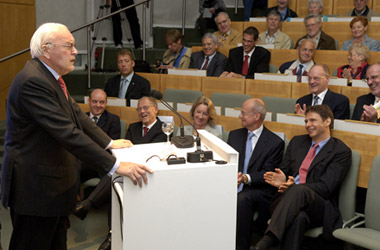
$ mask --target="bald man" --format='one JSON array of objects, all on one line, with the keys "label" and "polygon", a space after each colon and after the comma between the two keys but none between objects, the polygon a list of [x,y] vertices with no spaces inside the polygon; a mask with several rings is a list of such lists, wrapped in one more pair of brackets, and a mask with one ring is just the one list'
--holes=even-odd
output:
[{"label": "bald man", "polygon": [[270,216],[269,211],[269,206],[272,198],[276,193],[276,189],[270,185],[265,183],[263,176],[265,172],[274,170],[281,162],[284,149],[284,141],[279,137],[264,127],[263,123],[266,113],[266,107],[264,103],[261,99],[249,99],[243,103],[240,116],[243,128],[231,131],[228,138],[228,144],[234,148],[239,154],[238,178],[237,182],[238,190],[237,213],[237,223],[236,250],[250,250],[250,245],[252,232],[253,216],[254,210],[259,212],[257,224],[264,231],[266,223]]}]

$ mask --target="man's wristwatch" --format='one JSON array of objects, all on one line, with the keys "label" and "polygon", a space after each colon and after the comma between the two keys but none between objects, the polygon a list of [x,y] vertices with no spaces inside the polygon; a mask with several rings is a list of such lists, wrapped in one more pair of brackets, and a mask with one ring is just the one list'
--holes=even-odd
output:
[{"label": "man's wristwatch", "polygon": [[242,182],[245,184],[249,183],[248,182],[248,176],[245,174],[243,174],[242,177]]}]

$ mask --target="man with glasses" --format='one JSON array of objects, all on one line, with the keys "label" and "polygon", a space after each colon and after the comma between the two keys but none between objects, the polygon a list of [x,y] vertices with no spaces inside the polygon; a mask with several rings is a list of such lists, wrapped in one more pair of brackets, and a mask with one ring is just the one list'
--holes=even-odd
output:
[{"label": "man with glasses", "polygon": [[5,137],[4,154],[1,175],[1,200],[4,207],[10,207],[13,230],[9,248],[14,250],[33,249],[45,250],[56,249],[67,249],[67,230],[70,224],[68,216],[74,210],[79,184],[79,163],[83,162],[91,166],[102,174],[110,176],[115,173],[127,176],[136,184],[142,185],[142,181],[147,182],[146,172],[151,172],[148,167],[135,163],[121,162],[105,150],[131,146],[128,140],[113,140],[108,136],[85,114],[81,110],[69,94],[62,76],[74,70],[74,63],[77,52],[74,38],[65,25],[54,23],[47,23],[42,25],[36,30],[31,39],[30,46],[32,58],[16,76],[10,88],[7,100],[7,129]]},{"label": "man with glasses", "polygon": [[324,104],[328,105],[332,111],[335,119],[349,119],[350,114],[349,107],[349,101],[347,97],[341,94],[336,93],[329,90],[328,88],[329,78],[330,80],[329,70],[327,66],[323,64],[315,64],[311,69],[309,73],[308,80],[309,87],[311,94],[306,95],[298,99],[295,106],[295,113],[297,114],[304,115],[307,107],[312,106]]},{"label": "man with glasses", "polygon": [[357,99],[352,118],[352,120],[358,120],[362,121],[380,123],[380,119],[378,119],[378,114],[376,110],[373,105],[379,102],[380,94],[380,62],[370,66],[367,71],[366,78],[366,82],[370,90],[370,93],[365,95],[359,96]]},{"label": "man with glasses", "polygon": [[353,0],[354,8],[353,10],[348,12],[343,15],[346,16],[364,16],[368,18],[369,17],[376,16],[380,16],[380,14],[372,10],[367,6],[368,2],[368,0]]},{"label": "man with glasses", "polygon": [[317,50],[337,50],[336,46],[335,41],[332,37],[328,35],[321,30],[322,24],[322,20],[320,15],[316,14],[310,14],[304,18],[304,22],[307,32],[307,34],[299,39],[298,40],[295,47],[296,49],[298,46],[298,42],[303,39],[307,38],[313,40],[315,44]]},{"label": "man with glasses", "polygon": [[263,126],[263,124],[266,114],[266,107],[264,103],[261,99],[248,99],[242,105],[240,117],[243,128],[235,130],[230,132],[227,143],[237,151],[239,152],[239,158],[237,188],[238,193],[237,210],[236,250],[249,250],[251,240],[253,221],[253,215],[256,210],[259,216],[255,224],[256,229],[265,230],[267,222],[270,216],[269,211],[269,206],[272,198],[276,193],[276,189],[270,185],[265,183],[263,176],[265,172],[272,171],[281,164],[284,148],[284,141],[278,136],[273,133]]},{"label": "man with glasses", "polygon": [[162,131],[162,123],[157,116],[158,111],[158,107],[155,99],[150,97],[142,97],[138,102],[137,110],[140,120],[140,122],[130,124],[126,135],[126,139],[130,140],[132,143],[137,144],[159,142],[166,142],[167,137]]},{"label": "man with glasses", "polygon": [[109,97],[116,97],[126,99],[127,103],[127,106],[130,106],[130,99],[138,99],[144,96],[149,96],[151,87],[148,80],[136,74],[133,70],[135,63],[134,58],[132,54],[129,50],[120,50],[117,54],[117,66],[119,70],[120,74],[109,79],[106,84],[105,91]]}]

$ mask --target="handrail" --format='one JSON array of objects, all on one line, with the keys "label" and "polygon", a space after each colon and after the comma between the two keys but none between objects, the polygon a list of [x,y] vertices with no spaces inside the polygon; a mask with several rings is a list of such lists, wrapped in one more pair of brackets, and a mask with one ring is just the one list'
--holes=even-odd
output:
[{"label": "handrail", "polygon": [[186,11],[186,0],[183,0],[182,3],[182,36],[185,36],[185,27]]},{"label": "handrail", "polygon": [[[91,88],[91,50],[90,52],[91,37],[90,32],[91,34],[91,26],[112,16],[120,13],[128,9],[133,8],[139,5],[144,4],[143,9],[142,31],[143,45],[143,60],[145,60],[146,40],[146,17],[145,13],[147,5],[147,3],[152,0],[141,0],[141,1],[133,4],[114,12],[90,22],[84,25],[78,27],[71,30],[71,34],[87,27],[88,28],[87,39],[87,62],[88,68],[87,66],[88,72],[88,88]],[[22,50],[10,55],[0,59],[0,63],[4,61],[8,60],[14,57],[22,54],[29,51],[31,49],[29,48]],[[151,13],[151,17],[153,15],[152,11]]]}]

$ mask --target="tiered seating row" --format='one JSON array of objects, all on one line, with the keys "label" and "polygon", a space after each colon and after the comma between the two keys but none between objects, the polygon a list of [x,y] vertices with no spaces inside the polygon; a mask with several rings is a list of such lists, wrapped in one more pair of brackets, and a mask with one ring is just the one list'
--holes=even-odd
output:
[{"label": "tiered seating row", "polygon": [[[153,88],[162,92],[169,88],[195,90],[201,91],[206,97],[211,97],[212,93],[222,93],[243,94],[247,94],[253,97],[260,98],[267,96],[290,98],[299,98],[310,93],[308,85],[304,83],[293,82],[295,83],[249,79],[240,79],[228,78],[210,77],[184,76],[147,73],[137,73],[149,80]],[[368,88],[364,88],[343,86],[331,86],[328,88],[337,93],[341,93],[345,95],[350,99],[350,103],[355,103],[358,96],[369,93]]]},{"label": "tiered seating row", "polygon": [[[371,164],[375,156],[380,150],[380,136],[371,135],[334,130],[333,132],[333,136],[338,138],[345,142],[352,150],[356,150],[360,153],[361,157],[360,171],[359,173],[358,186],[366,188],[368,183],[369,175]],[[277,132],[283,132],[289,140],[294,136],[306,133],[304,126],[274,122],[265,122],[265,126],[272,131]],[[127,107],[123,107],[107,106],[107,110],[117,115],[128,124],[139,121],[139,117],[135,108]],[[223,126],[226,131],[241,128],[241,122],[239,118],[221,116],[217,116],[216,123]],[[158,115],[168,116],[174,116],[170,111],[160,110],[159,111]],[[84,112],[88,112],[90,107],[86,104],[78,104]],[[175,124],[179,124],[179,120],[175,116]],[[182,113],[185,117],[190,118],[188,113]]]}]

